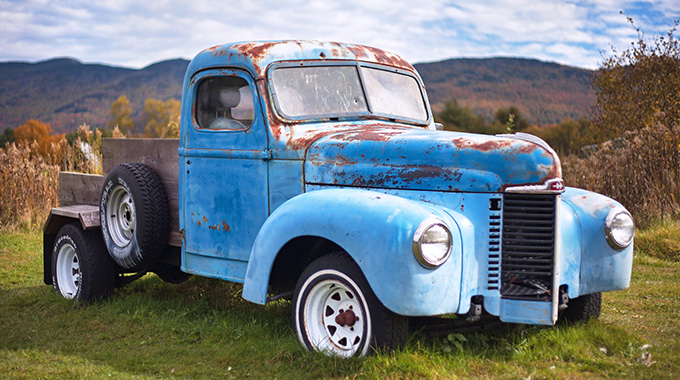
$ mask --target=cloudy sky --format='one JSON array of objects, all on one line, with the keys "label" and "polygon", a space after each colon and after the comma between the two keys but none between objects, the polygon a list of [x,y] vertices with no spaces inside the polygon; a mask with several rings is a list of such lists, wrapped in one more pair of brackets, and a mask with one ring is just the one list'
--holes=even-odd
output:
[{"label": "cloudy sky", "polygon": [[71,57],[87,63],[100,63],[137,68],[170,58],[191,58],[202,49],[223,43],[248,40],[311,39],[350,42],[380,47],[398,54],[413,63],[436,61],[449,58],[507,56],[535,58],[579,67],[594,68],[615,48],[624,49],[636,38],[636,33],[620,12],[632,17],[647,37],[667,33],[680,15],[680,0],[623,1],[607,0],[353,0],[332,1],[328,0],[195,0],[191,1],[175,0],[0,0],[0,61],[38,61],[56,57]]}]

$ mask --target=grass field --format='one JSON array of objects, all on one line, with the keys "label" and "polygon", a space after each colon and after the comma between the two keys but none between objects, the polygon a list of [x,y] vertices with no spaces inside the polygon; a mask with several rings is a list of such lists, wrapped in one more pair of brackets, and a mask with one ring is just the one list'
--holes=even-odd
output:
[{"label": "grass field", "polygon": [[[664,245],[655,244],[662,226],[640,235],[642,250],[636,253],[632,284],[629,290],[604,294],[602,318],[583,326],[534,327],[515,325],[503,325],[475,333],[434,337],[414,335],[402,351],[376,354],[363,359],[342,360],[305,352],[297,342],[290,323],[290,303],[282,300],[266,306],[251,304],[240,298],[240,286],[215,280],[195,277],[180,285],[167,284],[150,274],[119,291],[111,298],[88,306],[77,306],[57,296],[50,287],[42,283],[41,236],[39,232],[0,233],[0,379],[71,379],[75,378],[148,379],[182,378],[191,379],[302,379],[311,378],[364,379],[477,379],[680,379],[680,264],[674,254],[663,255]],[[667,238],[671,245],[678,241],[679,233]]]}]

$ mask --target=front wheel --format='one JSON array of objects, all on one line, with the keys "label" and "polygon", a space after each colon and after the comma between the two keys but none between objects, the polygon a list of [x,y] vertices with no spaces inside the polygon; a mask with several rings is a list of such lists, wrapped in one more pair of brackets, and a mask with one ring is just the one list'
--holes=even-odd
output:
[{"label": "front wheel", "polygon": [[105,297],[113,291],[117,274],[117,266],[107,253],[106,248],[98,231],[84,231],[77,223],[70,223],[61,228],[55,240],[52,256],[52,283],[56,292],[68,300],[88,302],[100,297]]},{"label": "front wheel", "polygon": [[302,274],[297,284],[293,301],[293,321],[296,334],[301,343],[308,349],[342,357],[363,356],[367,354],[370,348],[397,348],[405,342],[408,331],[408,318],[396,314],[385,308],[372,291],[361,271],[351,258],[342,253],[335,253],[321,257],[310,264]]},{"label": "front wheel", "polygon": [[601,291],[596,293],[588,294],[569,300],[567,308],[562,314],[560,319],[568,323],[585,323],[592,319],[598,319],[601,313],[602,295]]}]

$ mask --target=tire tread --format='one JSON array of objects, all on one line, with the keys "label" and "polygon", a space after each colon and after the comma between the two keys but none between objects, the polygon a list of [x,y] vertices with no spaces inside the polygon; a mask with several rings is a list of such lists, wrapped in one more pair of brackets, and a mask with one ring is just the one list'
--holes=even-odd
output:
[{"label": "tire tread", "polygon": [[602,292],[598,292],[580,296],[569,301],[567,309],[564,312],[561,319],[569,323],[585,323],[592,319],[598,319],[600,315],[602,302]]},{"label": "tire tread", "polygon": [[[139,249],[134,250],[124,257],[112,257],[123,268],[135,271],[147,268],[157,261],[163,253],[168,242],[170,213],[167,196],[164,185],[156,172],[150,167],[141,163],[123,163],[112,169],[107,178],[106,183],[113,177],[123,175],[131,177],[133,184],[129,184],[135,204],[135,211],[137,215],[137,224],[135,234]],[[102,205],[101,213],[105,212]]]}]

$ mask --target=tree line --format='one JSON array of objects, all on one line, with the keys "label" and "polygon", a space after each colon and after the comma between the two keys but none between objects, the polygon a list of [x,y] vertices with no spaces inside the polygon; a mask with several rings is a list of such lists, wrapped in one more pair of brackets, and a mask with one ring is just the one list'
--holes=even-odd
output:
[{"label": "tree line", "polygon": [[568,119],[557,125],[549,126],[536,126],[523,117],[519,109],[514,106],[497,109],[492,120],[488,120],[481,115],[473,113],[469,108],[460,104],[457,99],[446,103],[444,107],[435,117],[436,121],[443,124],[445,130],[475,133],[489,134],[493,135],[520,132],[528,133],[538,136],[547,142],[561,155],[567,155],[581,152],[582,147],[595,142],[591,132],[592,124],[585,116],[577,120]]},{"label": "tree line", "polygon": [[[159,138],[179,138],[180,101],[171,98],[164,101],[150,98],[145,101],[140,118],[141,129],[133,120],[131,103],[125,95],[122,95],[112,103],[108,113],[108,121],[106,126],[95,128],[105,137],[136,137]],[[49,124],[38,120],[30,120],[16,128],[7,128],[0,136],[0,149],[8,143],[17,142],[37,142],[40,147],[40,153],[46,155],[51,144],[56,142],[63,137],[70,143],[74,143],[79,131],[72,131],[63,135],[55,134]]]}]

